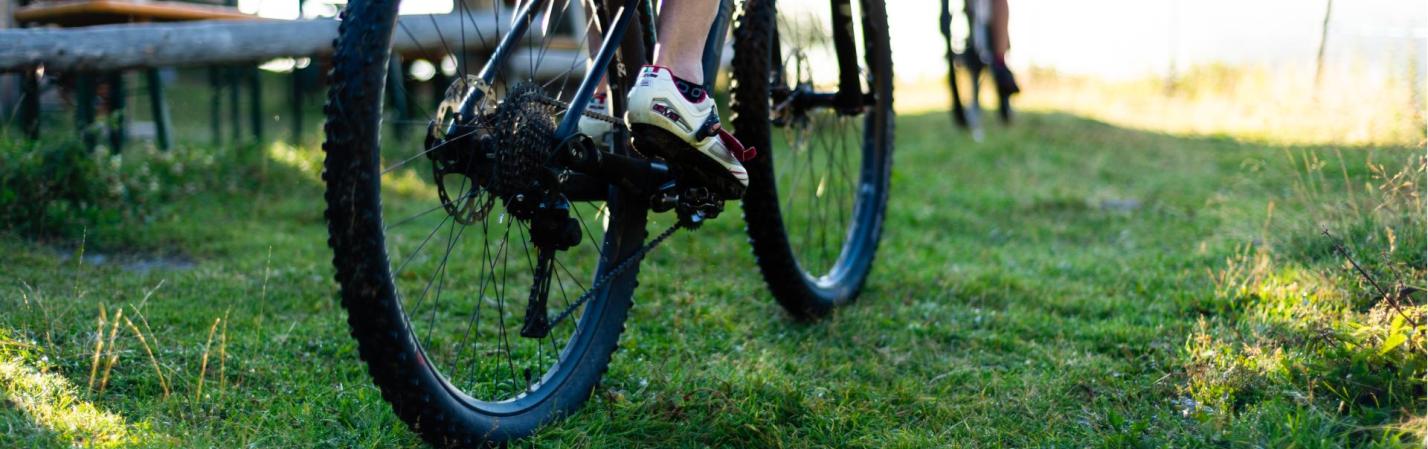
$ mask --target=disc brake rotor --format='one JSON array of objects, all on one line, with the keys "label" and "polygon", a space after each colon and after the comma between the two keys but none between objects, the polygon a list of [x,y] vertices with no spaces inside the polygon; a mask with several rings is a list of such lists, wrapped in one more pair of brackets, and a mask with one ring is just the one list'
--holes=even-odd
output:
[{"label": "disc brake rotor", "polygon": [[494,204],[494,196],[482,195],[481,178],[471,171],[471,155],[462,153],[471,150],[453,142],[470,137],[477,137],[466,141],[480,141],[479,136],[467,136],[484,132],[480,127],[465,126],[457,121],[461,103],[475,90],[484,92],[475,108],[478,117],[488,115],[496,107],[491,88],[474,75],[456,79],[448,88],[428,128],[425,153],[432,164],[434,183],[443,208],[457,223],[469,225],[484,219]]},{"label": "disc brake rotor", "polygon": [[457,78],[446,89],[443,100],[439,104],[435,115],[433,119],[435,126],[430,127],[428,136],[440,140],[445,140],[448,132],[455,123],[462,102],[473,91],[480,90],[483,94],[475,109],[477,116],[487,116],[496,108],[496,98],[492,88],[474,75],[468,75],[464,78]]},{"label": "disc brake rotor", "polygon": [[772,121],[777,125],[784,128],[789,137],[791,149],[795,153],[801,151],[806,145],[811,133],[810,126],[810,118],[808,112],[795,105],[800,91],[812,91],[813,82],[811,62],[807,53],[801,48],[793,48],[783,60],[782,83],[792,89],[792,93],[780,103],[773,105],[772,112]]}]

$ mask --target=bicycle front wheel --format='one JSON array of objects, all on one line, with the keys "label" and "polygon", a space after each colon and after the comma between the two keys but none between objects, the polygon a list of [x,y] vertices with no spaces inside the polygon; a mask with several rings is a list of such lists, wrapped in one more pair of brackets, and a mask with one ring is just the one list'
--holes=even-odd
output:
[{"label": "bicycle front wheel", "polygon": [[[846,14],[835,14],[824,1],[786,1],[752,0],[746,1],[735,31],[735,55],[732,93],[733,126],[740,141],[758,148],[761,154],[746,164],[751,182],[742,203],[748,232],[762,274],[778,302],[795,317],[805,319],[821,317],[856,298],[868,277],[881,235],[888,193],[893,148],[892,69],[886,11],[882,0],[853,1]],[[823,101],[840,90],[840,60],[855,63],[861,107],[849,108]],[[862,57],[840,57],[832,32],[835,26],[854,30],[856,48],[843,48]]]}]

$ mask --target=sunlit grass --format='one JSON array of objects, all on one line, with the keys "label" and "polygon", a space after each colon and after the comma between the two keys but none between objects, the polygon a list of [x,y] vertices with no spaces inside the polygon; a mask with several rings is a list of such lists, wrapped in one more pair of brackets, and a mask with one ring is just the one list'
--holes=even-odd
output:
[{"label": "sunlit grass", "polygon": [[[1058,73],[1048,69],[1031,68],[1016,73],[1023,90],[1013,101],[1018,111],[1068,112],[1128,128],[1190,136],[1219,136],[1272,144],[1423,145],[1425,133],[1422,86],[1408,76],[1385,76],[1381,72],[1355,67],[1328,71],[1319,85],[1315,85],[1312,72],[1298,67],[1236,67],[1214,65],[1189,68],[1173,79],[1151,76],[1138,79],[1114,81]],[[902,114],[950,110],[950,96],[944,79],[923,78],[901,82],[897,87],[896,106]],[[995,95],[990,82],[984,84],[983,108],[995,109]]]},{"label": "sunlit grass", "polygon": [[[11,351],[0,350],[0,387],[4,391],[7,407],[14,407],[28,416],[31,422],[47,431],[57,440],[74,447],[114,448],[174,446],[174,440],[157,432],[147,423],[131,423],[122,415],[105,410],[91,402],[81,399],[79,389],[65,377],[57,373],[38,370]],[[0,346],[13,346],[24,344],[5,338],[0,338]],[[15,445],[24,444],[19,441],[11,441]],[[7,433],[0,433],[0,437],[6,437]]]},{"label": "sunlit grass", "polygon": [[[1201,318],[1183,349],[1186,371],[1181,410],[1231,440],[1263,441],[1277,447],[1329,444],[1362,447],[1387,447],[1424,438],[1423,394],[1428,346],[1428,309],[1421,291],[1424,277],[1422,188],[1428,160],[1418,154],[1389,153],[1387,162],[1370,155],[1365,163],[1353,165],[1307,153],[1289,158],[1298,171],[1277,203],[1286,217],[1274,218],[1272,202],[1261,228],[1247,230],[1256,240],[1242,244],[1209,277],[1216,287],[1211,303],[1224,312]],[[1349,170],[1368,171],[1367,181],[1349,182]]]},{"label": "sunlit grass", "polygon": [[423,173],[413,169],[399,170],[383,175],[382,184],[385,189],[402,196],[420,198],[435,198],[437,194],[437,188],[430,179],[429,173]]},{"label": "sunlit grass", "polygon": [[316,181],[321,181],[320,177],[323,157],[321,150],[311,147],[299,147],[280,141],[275,141],[265,145],[265,152],[268,159],[279,164],[292,168]]},{"label": "sunlit grass", "polygon": [[1069,112],[1132,128],[1186,135],[1215,135],[1276,144],[1422,145],[1425,133],[1421,88],[1413,78],[1376,76],[1369,71],[1353,69],[1331,73],[1316,87],[1312,73],[1298,68],[1215,66],[1192,67],[1173,79],[1150,77],[1140,80],[1109,82],[1033,69],[1024,73],[1024,92],[1016,103],[1026,110]]}]

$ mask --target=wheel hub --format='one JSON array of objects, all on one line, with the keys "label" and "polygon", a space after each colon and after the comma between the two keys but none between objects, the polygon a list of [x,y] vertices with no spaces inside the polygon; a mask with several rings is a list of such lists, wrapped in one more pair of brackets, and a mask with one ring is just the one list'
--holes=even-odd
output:
[{"label": "wheel hub", "polygon": [[[558,146],[555,138],[557,102],[549,98],[537,84],[520,83],[509,88],[499,103],[492,103],[493,91],[473,76],[453,83],[430,125],[426,145],[426,155],[432,162],[433,175],[443,207],[459,223],[470,224],[485,218],[498,197],[512,218],[527,222],[531,244],[539,251],[521,333],[525,338],[545,338],[551,329],[547,306],[556,252],[566,250],[581,243],[582,231],[579,221],[570,216],[569,204],[558,191],[560,168],[552,166]],[[473,117],[465,118],[456,113],[476,89],[482,92]],[[451,193],[458,178],[457,196]]]},{"label": "wheel hub", "polygon": [[[526,83],[511,87],[499,103],[494,102],[492,90],[473,76],[453,83],[429,126],[425,153],[432,162],[433,175],[443,207],[460,223],[469,224],[484,218],[494,204],[495,198],[500,198],[508,211],[518,219],[527,220],[535,218],[539,209],[552,198],[551,192],[556,184],[555,171],[548,165],[557,146],[554,138],[556,109],[538,85]],[[461,102],[477,89],[483,91],[475,116],[465,120],[457,115]]]}]

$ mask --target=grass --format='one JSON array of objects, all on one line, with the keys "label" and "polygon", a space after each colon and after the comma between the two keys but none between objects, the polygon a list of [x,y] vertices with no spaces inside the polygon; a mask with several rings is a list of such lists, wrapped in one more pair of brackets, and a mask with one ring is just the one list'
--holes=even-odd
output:
[{"label": "grass", "polygon": [[1413,60],[1405,59],[1385,67],[1351,64],[1329,68],[1316,86],[1312,72],[1303,67],[1262,65],[1232,66],[1217,64],[1190,67],[1173,79],[1155,77],[1109,82],[1089,77],[1060,74],[1048,69],[1033,69],[1024,74],[1034,95],[1027,96],[1024,106],[1055,109],[1136,128],[1184,134],[1229,136],[1239,140],[1307,145],[1423,145],[1425,137],[1422,75],[1413,70]]},{"label": "grass", "polygon": [[[1305,144],[1153,132],[1043,109],[1026,112],[1015,127],[993,129],[979,145],[952,129],[944,113],[903,114],[899,119],[897,160],[887,229],[873,278],[858,303],[817,324],[794,324],[781,312],[758,278],[735,213],[672,240],[645,262],[629,327],[607,377],[585,409],[518,446],[565,447],[1415,447],[1424,439],[1424,296],[1424,275],[1424,158],[1412,144]],[[10,232],[0,240],[0,441],[0,447],[419,447],[421,442],[398,421],[365,376],[335,297],[313,149],[275,144],[264,148],[180,150],[217,155],[205,188],[169,191],[142,216],[99,220],[67,233],[37,239]],[[1392,293],[1384,300],[1336,251],[1339,245]]]}]

